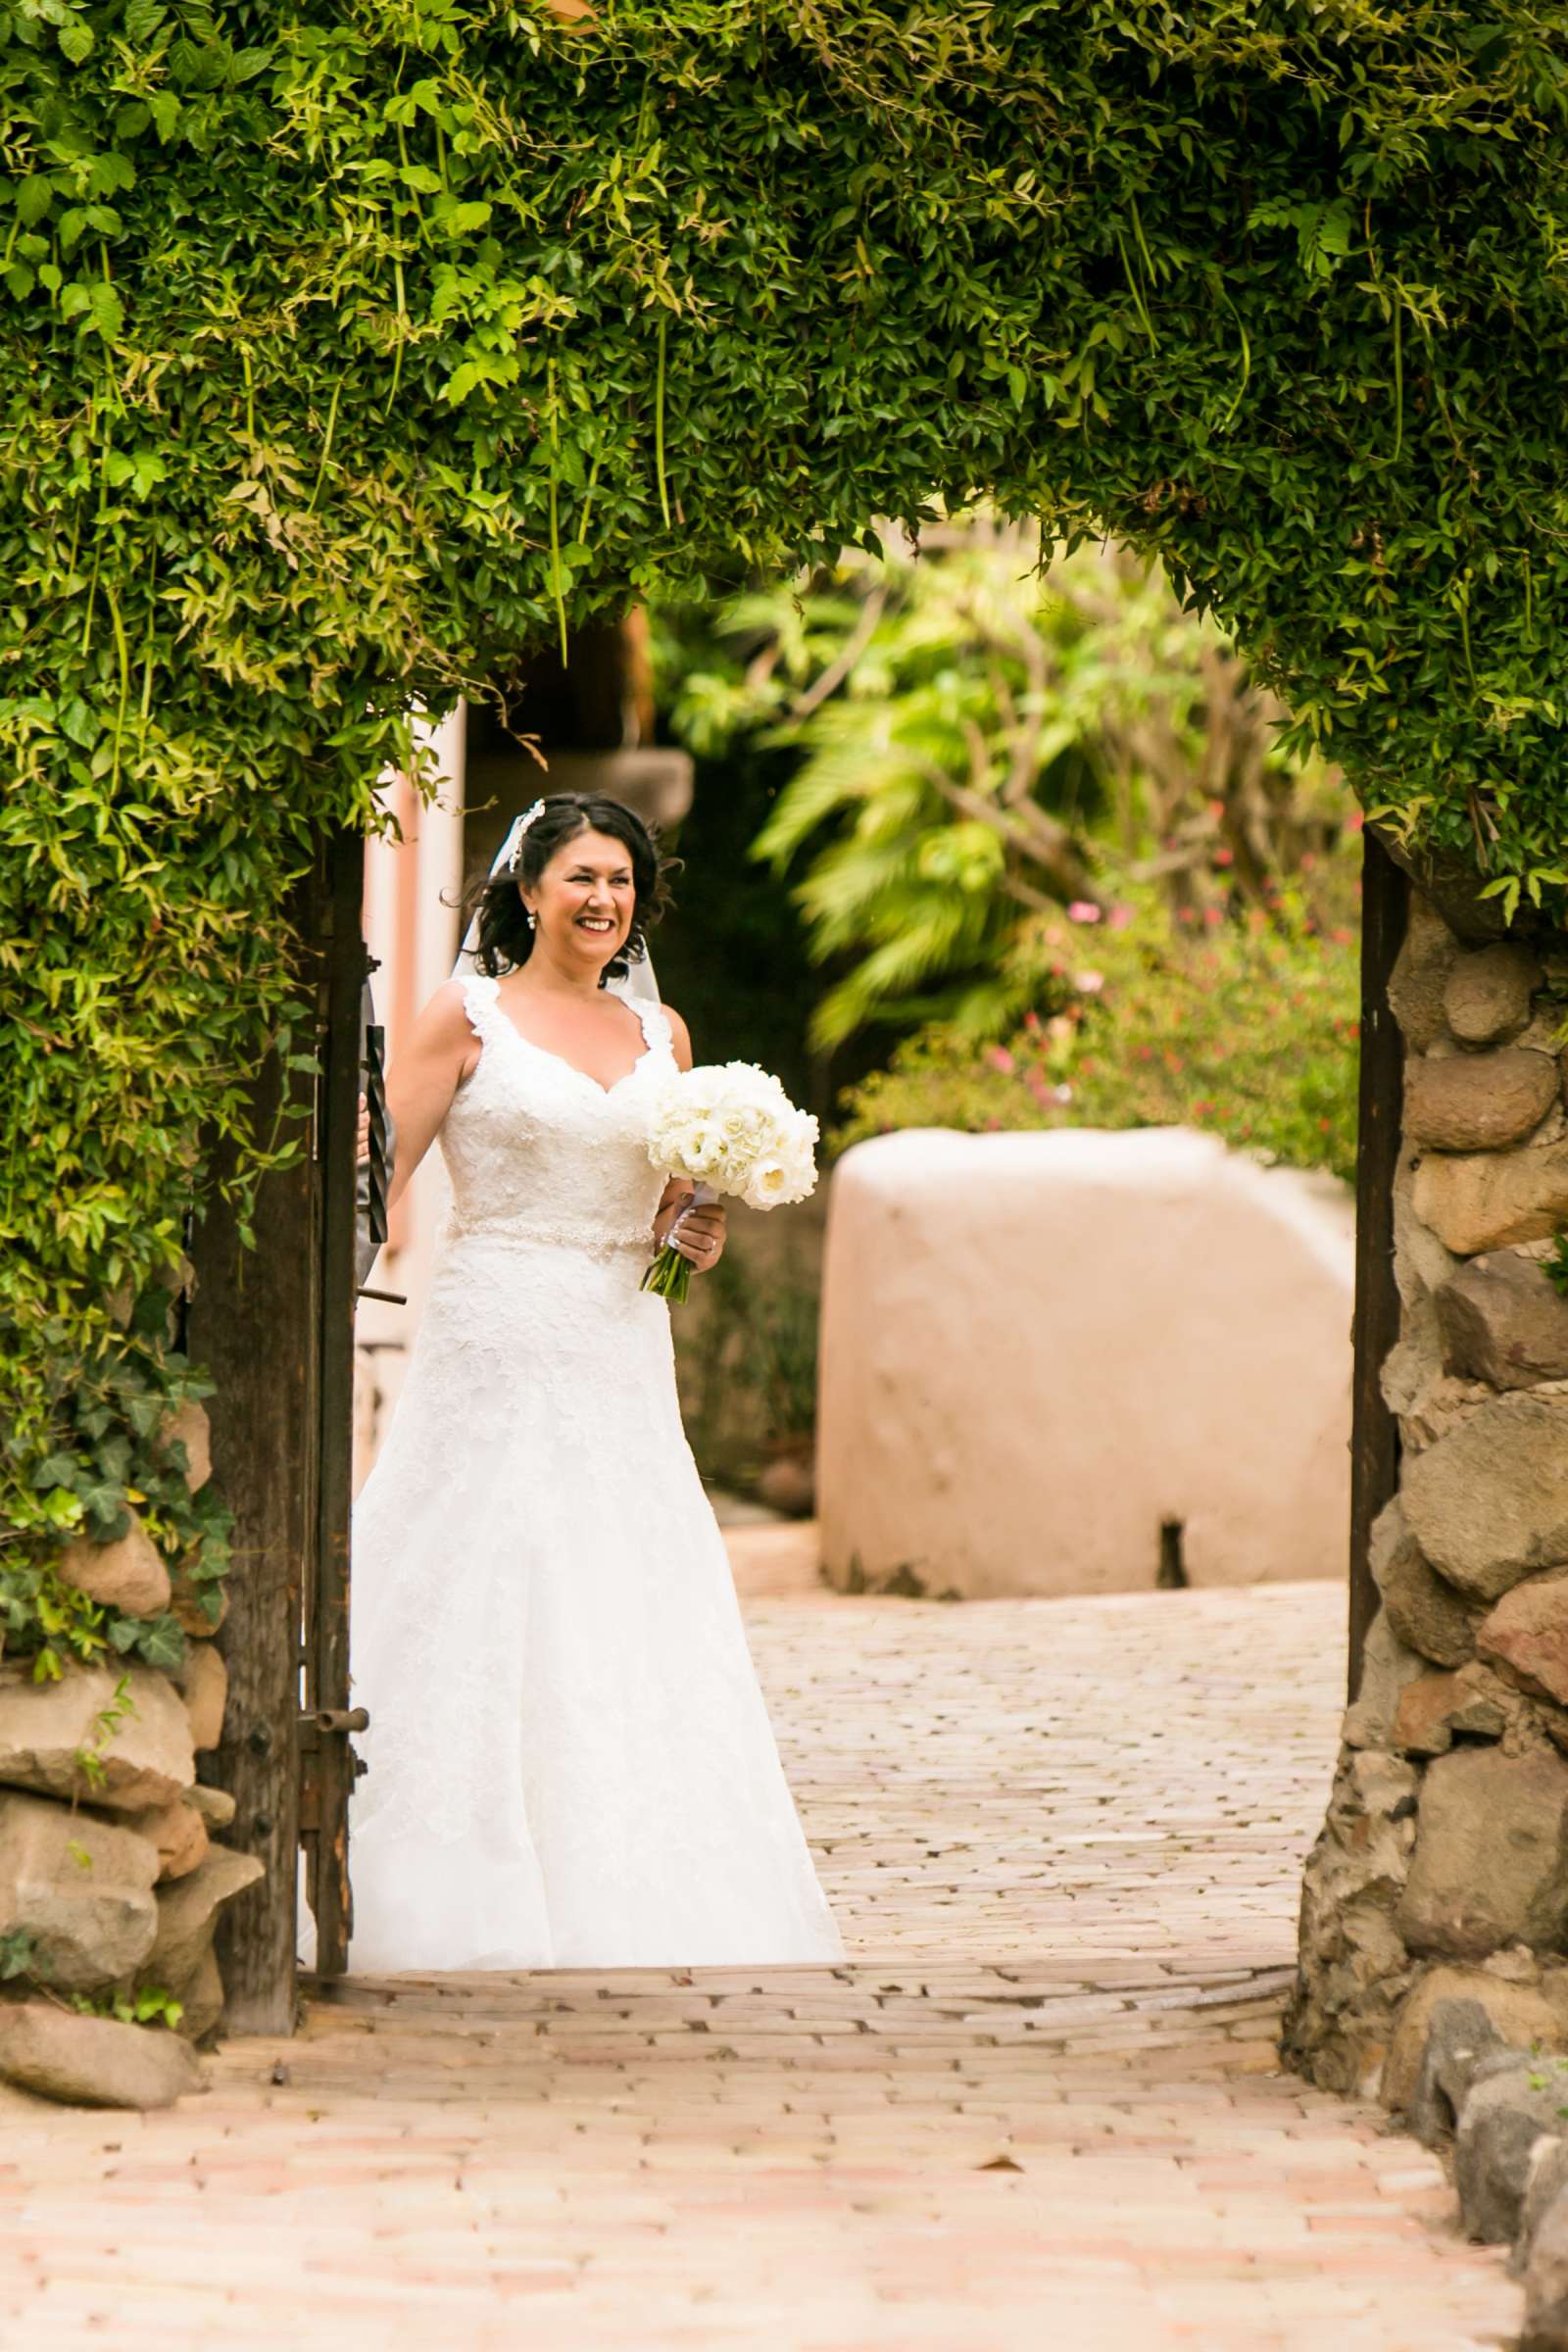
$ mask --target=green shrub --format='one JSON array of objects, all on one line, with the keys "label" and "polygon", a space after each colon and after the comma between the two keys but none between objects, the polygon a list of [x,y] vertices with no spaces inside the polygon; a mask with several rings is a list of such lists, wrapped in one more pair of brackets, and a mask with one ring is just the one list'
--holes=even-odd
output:
[{"label": "green shrub", "polygon": [[754,1221],[737,1214],[730,1247],[712,1273],[694,1286],[692,1300],[675,1319],[675,1345],[687,1428],[704,1476],[746,1488],[768,1457],[809,1439],[815,1424],[820,1282],[803,1250],[767,1237],[759,1242]]},{"label": "green shrub", "polygon": [[1186,926],[1147,901],[1137,911],[1122,906],[1093,924],[1056,917],[1038,925],[1020,954],[1033,969],[1039,1003],[1004,1044],[978,1042],[950,1027],[923,1032],[899,1049],[890,1067],[849,1092],[834,1148],[897,1128],[943,1125],[971,1132],[1067,1126],[1115,1129],[1181,1124],[1200,1129],[1266,1159],[1353,1178],[1356,1137],[1358,954],[1352,929],[1314,930],[1296,906]]},{"label": "green shrub", "polygon": [[791,762],[753,854],[775,873],[806,867],[795,889],[812,962],[828,967],[827,990],[811,1013],[812,1043],[829,1052],[858,1029],[949,1016],[972,1033],[996,1032],[1019,1009],[1009,955],[1032,910],[1103,893],[1106,867],[1158,877],[1173,906],[1196,905],[1196,881],[1218,856],[1229,861],[1224,891],[1265,905],[1300,859],[1330,843],[1344,824],[1344,780],[1319,757],[1283,751],[1284,708],[1250,677],[1235,646],[1212,621],[1182,608],[1158,566],[1109,543],[1052,562],[1037,530],[982,514],[951,519],[878,561],[850,550],[834,571],[756,589],[705,617],[664,628],[672,729],[698,751],[761,749]]}]

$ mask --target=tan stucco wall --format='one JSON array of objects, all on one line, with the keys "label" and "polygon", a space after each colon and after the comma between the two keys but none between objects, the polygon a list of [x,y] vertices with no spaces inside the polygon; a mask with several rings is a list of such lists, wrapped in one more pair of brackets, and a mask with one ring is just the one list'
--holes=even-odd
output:
[{"label": "tan stucco wall", "polygon": [[971,1135],[915,1130],[856,1146],[833,1174],[824,1285],[818,1487],[825,1565],[832,1582],[881,1585],[907,1569],[927,1591],[976,1595],[1147,1589],[1155,1582],[1161,1520],[1183,1521],[1186,1572],[1199,1585],[1344,1575],[1347,1553],[1353,1215],[1348,1192],[1333,1180],[1263,1167],[1194,1132]]}]

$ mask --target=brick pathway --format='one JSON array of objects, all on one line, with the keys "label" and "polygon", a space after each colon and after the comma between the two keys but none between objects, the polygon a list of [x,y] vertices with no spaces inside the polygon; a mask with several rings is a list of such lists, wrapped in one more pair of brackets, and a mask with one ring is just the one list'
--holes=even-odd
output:
[{"label": "brick pathway", "polygon": [[300,2352],[1446,2352],[1503,2343],[1518,2308],[1497,2257],[1454,2241],[1442,2173],[1375,2115],[1309,2092],[1274,2071],[1273,2030],[1290,1959],[1298,1860],[1321,1813],[1337,1715],[1342,1597],[1328,1587],[953,1607],[788,1594],[774,1559],[750,1614],[794,1782],[854,1954],[845,1969],[362,1982],[316,2007],[293,2044],[233,2043],[215,2061],[211,2093],[164,2117],[0,2116],[0,2345],[4,2352],[298,2347]]}]

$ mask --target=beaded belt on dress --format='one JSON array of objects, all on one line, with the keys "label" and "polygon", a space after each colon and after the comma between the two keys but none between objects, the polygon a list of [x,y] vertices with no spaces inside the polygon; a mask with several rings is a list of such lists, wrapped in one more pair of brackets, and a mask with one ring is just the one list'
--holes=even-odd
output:
[{"label": "beaded belt on dress", "polygon": [[465,1219],[453,1211],[446,1224],[447,1239],[478,1238],[518,1247],[566,1249],[598,1257],[608,1257],[622,1251],[635,1251],[645,1257],[651,1256],[654,1244],[650,1223],[632,1227],[588,1226],[578,1222],[530,1219]]}]

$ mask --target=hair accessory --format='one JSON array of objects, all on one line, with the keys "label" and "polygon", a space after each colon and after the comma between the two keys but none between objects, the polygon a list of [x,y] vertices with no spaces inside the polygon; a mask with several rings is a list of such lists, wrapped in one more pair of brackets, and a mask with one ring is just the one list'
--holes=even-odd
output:
[{"label": "hair accessory", "polygon": [[509,872],[515,872],[519,862],[523,838],[544,809],[546,801],[541,797],[517,819],[513,832],[507,866]]}]

